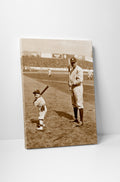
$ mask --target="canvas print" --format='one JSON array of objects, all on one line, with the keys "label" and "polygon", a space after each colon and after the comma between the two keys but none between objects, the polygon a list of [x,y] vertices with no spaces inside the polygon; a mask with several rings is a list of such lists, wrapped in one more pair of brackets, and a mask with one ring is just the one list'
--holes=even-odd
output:
[{"label": "canvas print", "polygon": [[22,77],[23,97],[25,142],[25,147],[29,149],[35,148],[57,147],[78,145],[93,144],[97,143],[96,121],[95,110],[94,76],[93,64],[94,62],[92,52],[92,41],[88,40],[72,40],[38,39],[21,39],[21,65]]}]

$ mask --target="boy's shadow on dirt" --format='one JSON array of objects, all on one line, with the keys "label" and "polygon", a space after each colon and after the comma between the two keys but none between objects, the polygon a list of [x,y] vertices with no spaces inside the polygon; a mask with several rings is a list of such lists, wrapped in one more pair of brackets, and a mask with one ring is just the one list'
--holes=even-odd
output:
[{"label": "boy's shadow on dirt", "polygon": [[39,124],[39,120],[37,119],[31,119],[30,121],[33,123]]},{"label": "boy's shadow on dirt", "polygon": [[71,120],[73,119],[73,116],[67,113],[62,111],[58,111],[54,110],[60,117],[64,117]]}]

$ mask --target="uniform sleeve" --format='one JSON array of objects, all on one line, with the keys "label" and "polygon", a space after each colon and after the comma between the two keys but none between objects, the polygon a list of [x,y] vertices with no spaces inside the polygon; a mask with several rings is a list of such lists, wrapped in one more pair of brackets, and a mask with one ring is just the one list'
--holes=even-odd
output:
[{"label": "uniform sleeve", "polygon": [[78,85],[83,82],[83,70],[81,69],[79,69],[77,70],[76,79],[73,84],[76,85]]},{"label": "uniform sleeve", "polygon": [[36,107],[39,107],[39,99],[37,99],[34,103],[35,108]]}]

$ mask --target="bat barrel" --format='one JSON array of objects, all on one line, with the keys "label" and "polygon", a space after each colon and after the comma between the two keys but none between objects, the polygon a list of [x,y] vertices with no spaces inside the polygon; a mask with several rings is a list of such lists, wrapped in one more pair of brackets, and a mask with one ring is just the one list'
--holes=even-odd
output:
[{"label": "bat barrel", "polygon": [[50,87],[48,86],[47,85],[41,93],[41,95]]}]

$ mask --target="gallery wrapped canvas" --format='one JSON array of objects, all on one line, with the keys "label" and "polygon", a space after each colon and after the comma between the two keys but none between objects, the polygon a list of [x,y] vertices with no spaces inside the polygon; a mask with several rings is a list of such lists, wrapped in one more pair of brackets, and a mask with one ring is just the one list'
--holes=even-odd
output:
[{"label": "gallery wrapped canvas", "polygon": [[29,149],[34,148],[58,147],[67,146],[90,144],[96,144],[97,142],[96,122],[95,111],[95,103],[94,80],[94,76],[93,63],[94,63],[92,51],[92,41],[86,40],[73,40],[29,39],[21,39],[21,66],[23,94],[23,98],[25,138],[25,147]]}]

